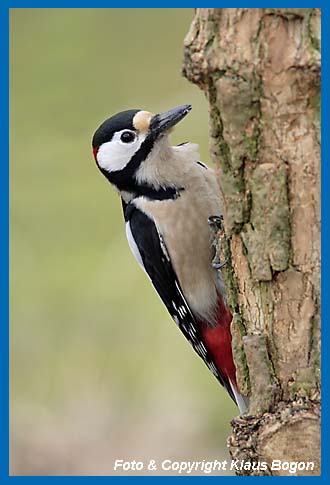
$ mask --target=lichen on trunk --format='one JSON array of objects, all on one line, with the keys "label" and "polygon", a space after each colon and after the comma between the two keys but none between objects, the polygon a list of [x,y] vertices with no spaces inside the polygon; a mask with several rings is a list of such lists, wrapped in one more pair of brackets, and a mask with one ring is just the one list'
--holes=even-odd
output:
[{"label": "lichen on trunk", "polygon": [[[320,78],[320,9],[236,9],[198,9],[184,43],[183,74],[204,91],[209,101],[210,121],[211,155],[216,164],[224,209],[225,241],[221,241],[221,250],[231,263],[222,270],[226,284],[229,303],[233,314],[232,335],[238,382],[242,392],[250,395],[249,415],[233,420],[233,434],[229,439],[230,452],[234,458],[255,460],[266,459],[269,464],[274,459],[315,461],[314,469],[306,473],[319,474],[319,394],[320,296],[319,280],[320,260],[320,122],[319,118]],[[241,474],[284,474],[269,467],[265,473],[242,470]]]}]

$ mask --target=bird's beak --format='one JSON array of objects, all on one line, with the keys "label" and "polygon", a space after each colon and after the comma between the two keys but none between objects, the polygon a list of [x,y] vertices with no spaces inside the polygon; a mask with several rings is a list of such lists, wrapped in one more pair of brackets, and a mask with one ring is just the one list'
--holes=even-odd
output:
[{"label": "bird's beak", "polygon": [[157,114],[151,119],[150,126],[150,131],[152,135],[156,137],[168,130],[175,125],[180,121],[192,110],[192,106],[188,104],[173,109],[166,112],[162,114]]}]

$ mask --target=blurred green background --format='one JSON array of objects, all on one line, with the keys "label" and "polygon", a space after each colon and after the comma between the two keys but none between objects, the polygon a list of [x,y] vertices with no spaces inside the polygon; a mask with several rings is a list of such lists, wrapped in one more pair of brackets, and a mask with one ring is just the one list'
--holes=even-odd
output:
[{"label": "blurred green background", "polygon": [[201,92],[181,76],[182,44],[194,14],[193,9],[12,9],[10,17],[10,52],[11,152],[10,175],[11,252],[11,473],[18,475],[106,475],[113,474],[114,459],[207,460],[228,458],[225,445],[231,419],[237,412],[229,398],[181,335],[131,254],[126,242],[119,199],[103,176],[97,170],[91,154],[91,138],[98,125],[113,113],[132,107],[161,112],[185,103],[193,104],[193,111],[178,127],[173,136],[174,143],[190,140],[200,144],[202,160],[209,162],[207,102]]}]

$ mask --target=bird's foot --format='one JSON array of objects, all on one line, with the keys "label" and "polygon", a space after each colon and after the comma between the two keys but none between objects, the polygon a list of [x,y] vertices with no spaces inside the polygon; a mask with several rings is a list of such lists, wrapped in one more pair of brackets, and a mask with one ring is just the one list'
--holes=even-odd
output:
[{"label": "bird's foot", "polygon": [[223,230],[223,222],[222,224],[223,219],[223,215],[218,215],[220,216],[215,215],[208,217],[208,223],[217,233],[219,230]]},{"label": "bird's foot", "polygon": [[212,266],[213,268],[218,270],[225,266],[228,262],[228,259],[225,259],[225,260],[221,262],[219,261],[217,255],[212,261]]},{"label": "bird's foot", "polygon": [[214,238],[213,245],[215,249],[215,255],[211,263],[213,268],[219,270],[228,263],[228,258],[222,261],[219,254],[220,250],[221,241],[224,236],[223,215],[213,215],[208,218],[208,224],[214,233]]}]

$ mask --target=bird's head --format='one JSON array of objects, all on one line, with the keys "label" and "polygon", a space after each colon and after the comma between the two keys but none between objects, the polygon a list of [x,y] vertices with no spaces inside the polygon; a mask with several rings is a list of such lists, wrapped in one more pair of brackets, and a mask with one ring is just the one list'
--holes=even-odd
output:
[{"label": "bird's head", "polygon": [[97,165],[101,171],[111,183],[119,190],[132,190],[132,186],[136,183],[135,176],[141,165],[151,154],[169,133],[171,128],[186,116],[192,108],[191,105],[184,105],[161,114],[153,114],[147,111],[141,110],[130,110],[121,112],[104,121],[96,131],[93,137],[92,144],[94,156]]}]

